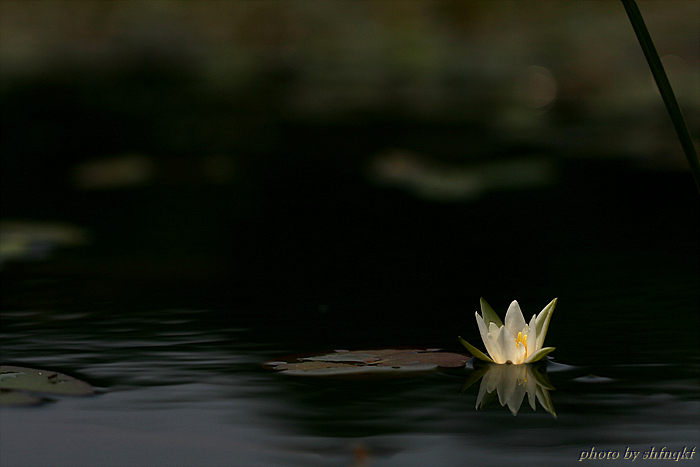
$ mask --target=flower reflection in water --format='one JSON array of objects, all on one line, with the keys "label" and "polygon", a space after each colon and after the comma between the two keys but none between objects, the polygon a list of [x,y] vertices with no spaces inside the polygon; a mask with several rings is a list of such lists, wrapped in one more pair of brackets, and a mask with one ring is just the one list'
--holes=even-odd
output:
[{"label": "flower reflection in water", "polygon": [[460,392],[464,392],[469,387],[481,379],[481,383],[476,403],[476,409],[483,408],[497,395],[501,406],[507,405],[513,415],[517,415],[523,401],[525,394],[527,394],[529,403],[533,410],[536,410],[536,398],[546,411],[556,418],[556,414],[549,391],[555,389],[551,384],[545,372],[546,365],[543,363],[516,365],[504,365],[484,363],[475,367],[469,378],[462,387]]}]

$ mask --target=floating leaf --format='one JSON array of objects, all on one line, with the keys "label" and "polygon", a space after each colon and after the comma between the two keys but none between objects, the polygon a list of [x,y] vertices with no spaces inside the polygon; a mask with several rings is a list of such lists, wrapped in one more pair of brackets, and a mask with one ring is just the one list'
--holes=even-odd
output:
[{"label": "floating leaf", "polygon": [[470,359],[470,355],[441,352],[435,350],[415,349],[378,349],[374,350],[345,351],[303,356],[291,356],[272,361],[266,362],[263,367],[277,371],[282,371],[288,374],[308,376],[333,376],[370,374],[383,376],[402,375],[436,370],[440,368],[461,368]]},{"label": "floating leaf", "polygon": [[25,392],[10,390],[0,390],[0,406],[30,406],[39,405],[45,401],[41,398]]},{"label": "floating leaf", "polygon": [[4,394],[5,390],[20,391],[49,395],[64,395],[75,396],[90,395],[94,392],[92,387],[88,384],[75,378],[57,372],[12,366],[0,366],[0,388]]}]

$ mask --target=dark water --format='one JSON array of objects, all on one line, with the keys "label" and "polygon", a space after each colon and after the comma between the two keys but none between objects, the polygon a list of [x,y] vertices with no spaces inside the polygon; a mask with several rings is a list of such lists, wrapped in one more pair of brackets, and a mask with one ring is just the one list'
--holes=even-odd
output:
[{"label": "dark water", "polygon": [[[532,190],[499,192],[465,203],[433,203],[337,178],[303,191],[303,176],[286,188],[287,200],[259,200],[268,213],[245,225],[201,214],[190,235],[180,223],[149,219],[147,212],[165,212],[177,205],[183,218],[193,220],[198,208],[186,208],[187,194],[159,199],[159,209],[138,208],[152,193],[137,194],[127,205],[98,200],[112,208],[86,219],[110,243],[61,252],[49,262],[9,265],[3,272],[2,363],[57,370],[90,382],[99,394],[85,398],[61,398],[34,408],[1,408],[0,462],[3,466],[391,466],[620,465],[627,451],[696,449],[699,435],[698,264],[697,196],[686,174],[657,174],[581,163],[555,185]],[[559,298],[546,343],[557,348],[548,367],[556,419],[538,404],[534,413],[525,401],[516,417],[496,400],[476,411],[479,383],[459,394],[471,368],[425,374],[409,378],[340,380],[295,377],[263,370],[262,362],[288,354],[344,348],[407,346],[438,347],[460,352],[457,334],[481,346],[473,314],[482,295],[501,313],[516,298],[529,318],[555,297]],[[578,460],[590,449],[619,452],[617,460]],[[661,466],[673,461],[640,459],[633,462]],[[129,211],[133,222],[109,222]],[[696,465],[697,455],[677,465]]]},{"label": "dark water", "polygon": [[65,399],[36,408],[2,408],[2,465],[350,465],[354,450],[361,446],[369,451],[371,465],[507,465],[525,460],[540,465],[573,465],[585,449],[647,451],[652,447],[674,449],[697,446],[698,368],[696,351],[687,361],[649,364],[600,359],[595,353],[599,340],[586,343],[592,359],[587,365],[552,366],[548,374],[556,390],[551,393],[558,419],[546,413],[539,404],[536,413],[525,403],[516,417],[495,401],[481,411],[474,410],[478,384],[459,395],[469,369],[391,380],[327,380],[295,377],[263,371],[259,363],[289,351],[292,337],[283,343],[267,342],[263,332],[226,324],[208,329],[197,323],[212,317],[213,311],[169,310],[142,314],[138,317],[48,316],[30,312],[5,314],[3,329],[3,356],[28,366],[55,368],[81,376],[100,389],[97,397]]}]

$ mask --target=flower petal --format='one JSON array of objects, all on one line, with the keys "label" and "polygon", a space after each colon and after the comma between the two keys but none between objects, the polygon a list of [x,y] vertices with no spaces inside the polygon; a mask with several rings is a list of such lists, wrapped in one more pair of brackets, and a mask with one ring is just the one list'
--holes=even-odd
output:
[{"label": "flower petal", "polygon": [[516,344],[516,357],[514,361],[513,359],[513,363],[517,364],[521,364],[525,361],[527,357],[527,353],[525,345],[521,344],[520,345]]},{"label": "flower petal", "polygon": [[475,312],[475,316],[482,340],[482,341],[486,342],[486,336],[488,333],[488,324],[485,323],[483,319],[478,313],[479,312]]},{"label": "flower petal", "polygon": [[490,333],[496,340],[499,337],[501,330],[505,328],[503,326],[499,326],[492,322],[489,326],[488,333]]},{"label": "flower petal", "polygon": [[502,326],[500,328],[496,323],[492,322],[489,325],[489,331],[485,340],[485,344],[489,355],[493,358],[496,363],[505,363],[504,355],[499,343],[498,342],[501,331],[506,328]]},{"label": "flower petal", "polygon": [[538,350],[524,361],[525,364],[532,363],[540,360],[550,353],[556,349],[553,347],[547,347]]},{"label": "flower petal", "polygon": [[487,327],[488,327],[491,322],[494,322],[499,327],[503,326],[503,322],[501,320],[492,308],[486,301],[483,297],[480,298],[480,302],[482,313],[483,319]]},{"label": "flower petal", "polygon": [[487,353],[494,359],[494,354],[498,353],[496,347],[493,343],[493,339],[489,339],[489,333],[493,333],[494,337],[498,336],[499,328],[493,323],[489,324],[485,324],[482,318],[478,314],[476,311],[475,314],[479,328],[481,337],[486,349]]},{"label": "flower petal", "polygon": [[517,301],[513,301],[510,305],[506,313],[505,318],[505,325],[511,332],[515,336],[521,331],[524,326],[527,326],[521,310]]},{"label": "flower petal", "polygon": [[[502,364],[506,362],[506,359],[504,358],[504,354],[497,339],[493,333],[488,333],[485,343],[489,352],[489,354],[495,363]],[[497,332],[496,336],[500,335]],[[500,329],[505,329],[504,327]]]},{"label": "flower petal", "polygon": [[460,337],[458,337],[463,346],[475,357],[483,361],[489,362],[493,363],[493,360],[486,355],[475,347],[470,344],[464,340]]},{"label": "flower petal", "polygon": [[540,349],[542,348],[544,341],[549,325],[552,314],[557,303],[557,298],[555,298],[541,311],[537,317],[537,324],[536,328],[537,336],[537,348]]},{"label": "flower petal", "polygon": [[500,353],[500,357],[503,363],[511,362],[512,363],[517,363],[517,351],[515,338],[506,325],[500,329],[500,332],[496,342]]},{"label": "flower petal", "polygon": [[537,315],[533,315],[533,316],[528,327],[527,340],[528,345],[527,352],[527,357],[528,357],[535,353],[539,348],[537,345],[537,336],[538,334],[536,328],[536,321]]}]

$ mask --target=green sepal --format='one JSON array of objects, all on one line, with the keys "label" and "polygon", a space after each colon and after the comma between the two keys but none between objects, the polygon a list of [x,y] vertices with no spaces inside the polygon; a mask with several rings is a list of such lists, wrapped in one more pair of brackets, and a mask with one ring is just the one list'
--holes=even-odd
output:
[{"label": "green sepal", "polygon": [[547,347],[539,350],[526,359],[526,360],[522,363],[527,364],[539,361],[545,357],[550,353],[556,349],[555,347]]},{"label": "green sepal", "polygon": [[480,302],[482,313],[482,317],[486,326],[486,329],[489,329],[490,322],[494,322],[498,327],[502,327],[503,323],[501,320],[492,308],[486,301],[483,297],[480,298]]},{"label": "green sepal", "polygon": [[542,314],[544,314],[543,318],[537,320],[536,330],[536,334],[538,342],[542,345],[546,336],[551,318],[552,314],[557,303],[558,298],[554,298],[540,313],[539,319]]},{"label": "green sepal", "polygon": [[470,344],[458,336],[459,340],[466,349],[475,357],[483,361],[494,363],[492,359],[475,347]]}]

